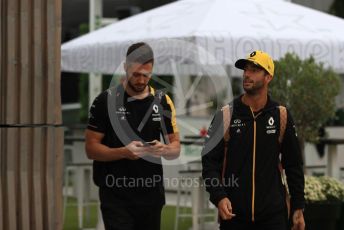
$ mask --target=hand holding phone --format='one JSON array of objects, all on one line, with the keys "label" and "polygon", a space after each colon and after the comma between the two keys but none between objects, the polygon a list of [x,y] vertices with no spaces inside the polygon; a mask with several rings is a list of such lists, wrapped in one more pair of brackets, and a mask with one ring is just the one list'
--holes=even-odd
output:
[{"label": "hand holding phone", "polygon": [[152,146],[156,145],[156,141],[154,140],[155,141],[145,142],[144,141],[144,146]]}]

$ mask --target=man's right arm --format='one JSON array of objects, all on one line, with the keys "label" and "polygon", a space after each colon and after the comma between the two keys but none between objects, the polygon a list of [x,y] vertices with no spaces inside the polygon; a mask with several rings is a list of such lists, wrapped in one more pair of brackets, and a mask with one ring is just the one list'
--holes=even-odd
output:
[{"label": "man's right arm", "polygon": [[101,143],[104,134],[87,129],[85,133],[85,148],[88,158],[92,160],[101,161],[114,161],[123,159],[136,160],[143,156],[149,152],[149,147],[145,147],[141,141],[131,141],[128,145],[121,147],[115,148],[111,148]]},{"label": "man's right arm", "polygon": [[103,144],[102,141],[104,137],[104,134],[110,125],[109,120],[107,115],[108,111],[107,106],[107,98],[108,96],[106,92],[103,92],[95,99],[91,107],[89,117],[88,125],[85,134],[85,148],[88,158],[92,160],[101,161],[113,161],[123,159],[127,159],[134,160],[138,159],[140,155],[147,151],[147,148],[143,147],[143,143],[137,141],[133,141],[124,147],[115,148],[111,148]]},{"label": "man's right arm", "polygon": [[222,169],[224,154],[224,144],[223,135],[224,137],[223,128],[223,120],[222,111],[218,111],[215,115],[211,124],[209,128],[207,137],[205,141],[205,145],[202,151],[202,173],[203,179],[205,183],[206,189],[210,195],[210,201],[217,207],[219,203],[222,199],[228,197],[222,184],[221,177]]}]

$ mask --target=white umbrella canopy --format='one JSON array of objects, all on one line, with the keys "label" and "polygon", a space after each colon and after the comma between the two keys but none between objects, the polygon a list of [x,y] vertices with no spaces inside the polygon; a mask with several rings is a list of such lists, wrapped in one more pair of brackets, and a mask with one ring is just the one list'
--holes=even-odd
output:
[{"label": "white umbrella canopy", "polygon": [[239,58],[256,49],[260,49],[269,53],[276,60],[283,56],[288,52],[293,52],[303,59],[312,55],[316,60],[334,68],[338,72],[344,72],[344,20],[330,15],[295,4],[283,1],[267,0],[181,0],[131,17],[70,41],[62,45],[62,57],[61,62],[63,71],[106,73],[118,72],[119,67],[124,59],[126,51],[129,45],[138,41],[145,41],[152,45],[155,55],[158,60],[155,65],[160,73],[173,73],[171,65],[166,65],[169,61],[178,59],[178,69],[188,65],[186,72],[193,72],[197,73],[199,68],[206,68],[210,66],[232,65]]}]

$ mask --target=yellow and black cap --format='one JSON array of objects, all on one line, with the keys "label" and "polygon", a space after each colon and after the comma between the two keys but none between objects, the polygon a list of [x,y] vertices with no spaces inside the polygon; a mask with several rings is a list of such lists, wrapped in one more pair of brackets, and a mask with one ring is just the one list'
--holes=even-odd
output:
[{"label": "yellow and black cap", "polygon": [[264,69],[272,76],[274,75],[274,64],[273,60],[270,56],[270,55],[260,50],[256,50],[249,54],[247,58],[245,59],[240,59],[235,62],[235,67],[243,70],[244,69],[247,62],[250,62]]}]

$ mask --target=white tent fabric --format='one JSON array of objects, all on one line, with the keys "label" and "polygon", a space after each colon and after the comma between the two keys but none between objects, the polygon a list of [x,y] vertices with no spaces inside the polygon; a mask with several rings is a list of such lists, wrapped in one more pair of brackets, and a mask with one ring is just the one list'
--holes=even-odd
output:
[{"label": "white tent fabric", "polygon": [[131,43],[139,41],[145,41],[152,45],[156,56],[162,59],[158,63],[159,73],[171,73],[171,67],[165,67],[166,60],[181,58],[180,69],[184,65],[195,69],[190,72],[197,72],[200,65],[204,68],[208,65],[232,65],[239,58],[256,49],[260,49],[270,53],[275,60],[283,56],[288,52],[293,52],[302,58],[306,58],[312,55],[316,60],[334,68],[338,72],[344,73],[344,20],[330,15],[295,4],[283,1],[265,0],[181,0],[131,17],[75,39],[62,45],[62,57],[61,62],[63,71],[109,73],[117,72],[118,67],[123,60],[126,50]]}]

